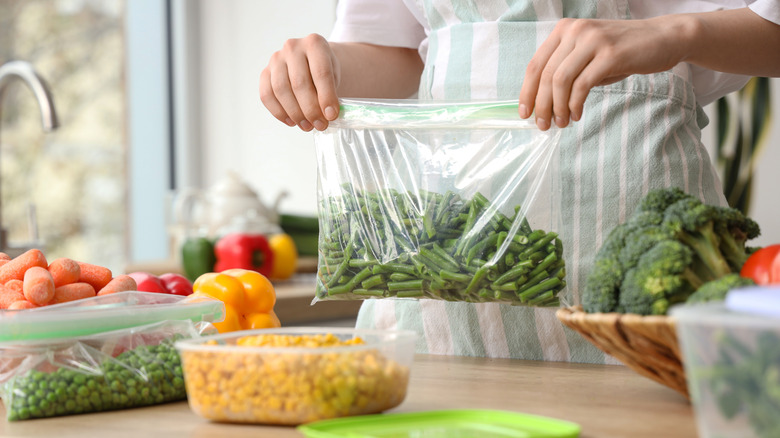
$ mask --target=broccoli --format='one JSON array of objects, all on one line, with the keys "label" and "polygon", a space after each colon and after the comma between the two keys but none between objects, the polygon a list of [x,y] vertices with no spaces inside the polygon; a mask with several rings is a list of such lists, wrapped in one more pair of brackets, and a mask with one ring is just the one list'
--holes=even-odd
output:
[{"label": "broccoli", "polygon": [[724,300],[726,295],[730,290],[742,287],[753,286],[756,284],[752,279],[743,277],[736,273],[731,273],[719,278],[706,283],[702,286],[686,300],[686,304],[692,304],[713,301],[720,301]]},{"label": "broccoli", "polygon": [[642,199],[631,217],[611,231],[595,257],[593,270],[588,275],[582,297],[583,308],[588,312],[603,312],[620,311],[643,314],[665,314],[670,305],[684,301],[704,284],[738,271],[751,252],[744,243],[760,234],[759,226],[736,209],[708,205],[676,188],[653,190]]}]

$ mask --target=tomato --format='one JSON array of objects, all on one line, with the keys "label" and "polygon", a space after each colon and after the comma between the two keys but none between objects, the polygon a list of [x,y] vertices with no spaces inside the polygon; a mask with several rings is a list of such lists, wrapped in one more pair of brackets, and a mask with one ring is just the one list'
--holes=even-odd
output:
[{"label": "tomato", "polygon": [[132,272],[134,273],[127,274],[136,281],[138,291],[161,293],[168,293],[168,291],[158,277],[146,272]]},{"label": "tomato", "polygon": [[775,284],[780,284],[780,244],[776,244],[761,248],[752,254],[745,263],[740,271],[740,275],[751,279],[760,285]]},{"label": "tomato", "polygon": [[176,295],[187,296],[193,293],[192,283],[185,277],[179,274],[173,273],[166,273],[159,276],[159,279],[169,294]]}]

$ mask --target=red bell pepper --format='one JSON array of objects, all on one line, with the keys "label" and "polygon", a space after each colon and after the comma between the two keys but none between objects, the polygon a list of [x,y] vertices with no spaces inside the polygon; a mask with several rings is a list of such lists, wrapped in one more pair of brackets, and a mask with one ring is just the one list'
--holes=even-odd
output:
[{"label": "red bell pepper", "polygon": [[256,234],[251,234],[233,233],[224,236],[218,240],[215,246],[216,263],[214,268],[216,272],[221,272],[225,270],[238,268],[256,271],[265,276],[269,276],[272,271],[274,260],[274,255],[267,239],[264,235]]}]

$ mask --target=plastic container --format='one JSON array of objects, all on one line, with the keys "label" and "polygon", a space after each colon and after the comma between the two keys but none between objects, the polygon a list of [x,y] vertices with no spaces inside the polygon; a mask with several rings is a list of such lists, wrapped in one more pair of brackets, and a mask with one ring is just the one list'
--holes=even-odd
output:
[{"label": "plastic container", "polygon": [[575,423],[539,416],[496,410],[444,410],[438,411],[376,415],[370,415],[352,418],[326,420],[299,426],[298,429],[308,438],[447,438],[466,437],[493,438],[578,438],[581,427]]},{"label": "plastic container", "polygon": [[188,320],[168,321],[79,337],[0,343],[0,395],[3,399],[7,420],[12,421],[130,408],[186,399],[180,359],[173,345],[176,340],[217,333],[212,324],[204,322],[194,323]]},{"label": "plastic container", "polygon": [[[409,331],[392,331],[334,328],[283,328],[245,331],[176,342],[176,346],[181,355],[189,404],[194,412],[207,419],[229,422],[293,425],[324,419],[381,412],[399,405],[406,396],[414,350],[415,334]],[[355,338],[362,338],[363,344],[336,346],[248,346],[262,339],[298,340],[330,334],[342,342],[355,342]]]},{"label": "plastic container", "polygon": [[225,314],[224,304],[220,301],[204,299],[200,297],[186,297],[175,295],[145,292],[128,291],[33,309],[14,311],[0,310],[0,342],[69,338],[134,327],[169,320],[182,320],[216,322],[223,321]]},{"label": "plastic container", "polygon": [[732,310],[723,303],[699,304],[673,307],[670,314],[676,321],[690,395],[694,408],[700,438],[780,437],[780,318]]}]

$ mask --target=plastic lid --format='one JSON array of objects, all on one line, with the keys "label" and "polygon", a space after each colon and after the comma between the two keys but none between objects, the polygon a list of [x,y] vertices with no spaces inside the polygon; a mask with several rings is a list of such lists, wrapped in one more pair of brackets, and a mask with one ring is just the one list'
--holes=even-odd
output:
[{"label": "plastic lid", "polygon": [[220,301],[200,297],[196,298],[157,293],[128,291],[33,309],[16,311],[0,311],[0,342],[54,339],[82,336],[154,323],[167,320],[184,320],[218,322],[224,319],[225,311],[224,304]]},{"label": "plastic lid", "polygon": [[579,436],[580,426],[575,423],[544,417],[497,410],[445,410],[426,412],[370,415],[318,421],[300,426],[297,429],[309,438],[448,438],[511,438],[515,437],[532,438],[575,438]]}]

